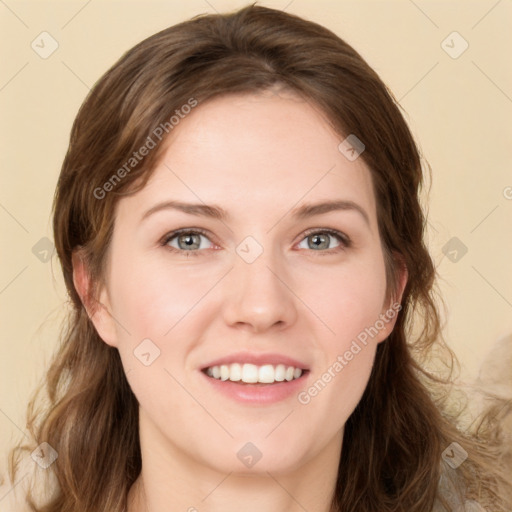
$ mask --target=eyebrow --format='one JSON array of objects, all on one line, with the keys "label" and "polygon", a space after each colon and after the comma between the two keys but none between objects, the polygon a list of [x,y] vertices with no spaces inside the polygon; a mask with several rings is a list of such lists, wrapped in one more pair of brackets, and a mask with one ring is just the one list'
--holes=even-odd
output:
[{"label": "eyebrow", "polygon": [[[169,209],[183,212],[191,215],[200,216],[222,220],[228,220],[232,217],[220,206],[195,203],[186,203],[173,200],[169,200],[157,204],[145,212],[141,218],[141,222],[156,212]],[[356,211],[361,215],[368,226],[370,226],[370,221],[367,212],[358,204],[349,200],[332,200],[313,204],[305,204],[292,210],[291,213],[294,218],[302,219],[335,211]]]}]

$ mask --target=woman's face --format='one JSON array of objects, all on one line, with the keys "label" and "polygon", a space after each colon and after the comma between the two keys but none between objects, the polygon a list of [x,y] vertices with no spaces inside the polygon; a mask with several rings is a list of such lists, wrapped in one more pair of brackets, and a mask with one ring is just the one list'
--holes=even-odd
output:
[{"label": "woman's face", "polygon": [[[104,306],[92,318],[103,341],[118,348],[128,380],[140,404],[141,438],[150,438],[155,450],[225,472],[287,472],[328,451],[338,457],[345,423],[359,401],[368,382],[377,344],[389,336],[398,310],[385,302],[386,279],[370,172],[357,153],[339,149],[342,140],[310,104],[289,93],[227,96],[199,105],[174,127],[163,158],[144,189],[118,202],[103,291],[98,298]],[[239,378],[252,382],[259,377],[267,383],[242,383]],[[340,207],[318,206],[338,202]],[[174,230],[185,230],[185,234],[173,235]]]}]

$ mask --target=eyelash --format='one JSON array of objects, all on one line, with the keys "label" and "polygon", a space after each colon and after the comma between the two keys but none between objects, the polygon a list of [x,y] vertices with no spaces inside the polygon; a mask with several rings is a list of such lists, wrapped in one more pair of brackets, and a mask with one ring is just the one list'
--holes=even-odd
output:
[{"label": "eyelash", "polygon": [[[319,256],[330,255],[346,250],[352,246],[352,242],[348,236],[336,230],[330,229],[320,229],[314,228],[305,232],[302,239],[299,241],[301,242],[308,237],[317,234],[327,234],[336,238],[341,243],[338,247],[331,249],[317,251]],[[209,233],[199,228],[185,228],[173,231],[165,235],[159,244],[174,253],[184,253],[193,256],[199,256],[205,249],[195,249],[188,251],[177,249],[168,245],[168,243],[179,235],[190,234],[197,234],[202,235],[209,239]]]}]

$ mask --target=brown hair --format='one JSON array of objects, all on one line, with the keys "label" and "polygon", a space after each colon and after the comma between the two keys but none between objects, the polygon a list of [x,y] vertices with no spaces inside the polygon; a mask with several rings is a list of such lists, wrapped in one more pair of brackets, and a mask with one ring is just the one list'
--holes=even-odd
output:
[{"label": "brown hair", "polygon": [[[448,369],[453,368],[452,355],[443,342],[434,288],[436,272],[423,240],[426,220],[419,201],[423,182],[420,154],[393,95],[377,75],[354,49],[326,28],[281,11],[253,5],[225,15],[203,15],[161,31],[133,47],[98,81],[84,102],[76,118],[55,194],[53,220],[55,243],[72,306],[68,325],[45,380],[49,403],[35,411],[36,396],[29,406],[29,426],[35,445],[47,441],[59,454],[50,470],[57,480],[56,493],[46,505],[37,505],[29,495],[32,510],[40,512],[121,512],[126,505],[127,493],[142,468],[138,434],[138,403],[126,380],[118,352],[100,339],[73,285],[72,252],[81,249],[94,283],[101,283],[105,257],[113,231],[115,205],[120,198],[145,186],[166,144],[160,142],[140,160],[126,164],[154,133],[172,132],[171,116],[186,105],[198,104],[220,95],[258,92],[278,85],[298,93],[323,113],[340,136],[340,140],[353,133],[366,145],[361,156],[371,171],[377,206],[378,224],[385,257],[389,298],[395,295],[399,264],[408,267],[408,280],[401,303],[403,308],[389,338],[378,347],[373,371],[363,397],[346,424],[333,509],[348,512],[430,512],[437,500],[451,510],[457,498],[447,486],[452,484],[460,500],[473,499],[494,512],[510,510],[504,458],[498,456],[501,439],[499,431],[500,416],[488,416],[473,430],[461,433],[447,413],[447,381],[422,368],[433,348],[444,357]],[[456,441],[468,452],[468,459],[456,470],[443,463],[442,451]]]}]

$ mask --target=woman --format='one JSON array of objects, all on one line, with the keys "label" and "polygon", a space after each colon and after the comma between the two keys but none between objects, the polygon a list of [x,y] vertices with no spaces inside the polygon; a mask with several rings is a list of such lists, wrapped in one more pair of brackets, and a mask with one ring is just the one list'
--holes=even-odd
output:
[{"label": "woman", "polygon": [[[447,411],[445,381],[420,366],[432,349],[443,350],[449,367],[452,353],[443,345],[434,295],[435,270],[423,240],[425,220],[418,200],[422,179],[419,151],[393,97],[376,74],[350,46],[323,27],[277,10],[250,6],[233,14],[201,16],[153,35],[125,54],[96,84],[78,113],[57,187],[54,205],[54,237],[74,312],[47,377],[50,406],[30,423],[36,443],[29,450],[55,480],[47,504],[33,504],[33,510],[58,512],[204,510],[355,511],[510,510],[510,494],[498,423],[485,418],[477,431],[461,433]],[[421,329],[413,328],[413,316],[420,319]]]}]

